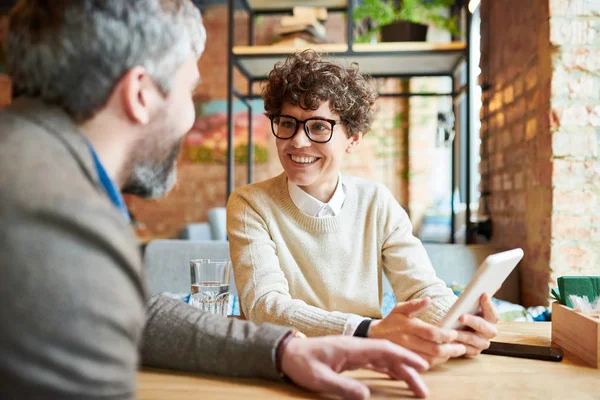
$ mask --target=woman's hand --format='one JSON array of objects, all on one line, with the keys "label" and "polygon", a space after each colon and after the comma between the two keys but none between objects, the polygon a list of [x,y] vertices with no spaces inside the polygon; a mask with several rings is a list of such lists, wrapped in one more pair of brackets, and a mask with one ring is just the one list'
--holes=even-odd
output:
[{"label": "woman's hand", "polygon": [[[430,303],[429,297],[398,303],[389,315],[383,319],[372,322],[368,334],[369,338],[375,338],[386,339],[415,352],[423,357],[432,366],[446,362],[449,358],[460,357],[466,353],[467,347],[462,342],[458,342],[460,332],[452,329],[443,329],[422,321],[413,315],[425,309]],[[464,339],[471,343],[471,337],[464,336]]]},{"label": "woman's hand", "polygon": [[459,318],[459,322],[469,329],[458,331],[458,336],[455,343],[460,343],[466,345],[466,355],[471,356],[475,356],[481,353],[481,351],[488,348],[490,344],[490,340],[497,335],[497,330],[496,325],[499,320],[499,316],[489,296],[483,294],[480,299],[480,303],[481,311],[480,315],[476,315],[464,314]]}]

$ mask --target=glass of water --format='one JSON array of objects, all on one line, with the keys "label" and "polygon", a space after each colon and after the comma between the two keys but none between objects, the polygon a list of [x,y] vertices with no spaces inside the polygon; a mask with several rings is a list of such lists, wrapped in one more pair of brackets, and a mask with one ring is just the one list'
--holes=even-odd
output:
[{"label": "glass of water", "polygon": [[231,261],[222,259],[196,259],[190,261],[191,283],[191,295],[189,304],[202,310],[208,312],[227,317],[229,298],[229,291],[231,267]]}]

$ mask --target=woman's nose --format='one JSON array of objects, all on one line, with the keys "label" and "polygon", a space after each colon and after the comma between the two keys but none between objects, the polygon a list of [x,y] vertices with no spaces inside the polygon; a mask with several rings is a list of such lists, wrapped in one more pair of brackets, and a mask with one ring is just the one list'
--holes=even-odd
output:
[{"label": "woman's nose", "polygon": [[291,141],[291,145],[296,148],[298,148],[307,147],[311,145],[311,142],[307,135],[303,124],[298,124],[296,134],[292,137]]}]

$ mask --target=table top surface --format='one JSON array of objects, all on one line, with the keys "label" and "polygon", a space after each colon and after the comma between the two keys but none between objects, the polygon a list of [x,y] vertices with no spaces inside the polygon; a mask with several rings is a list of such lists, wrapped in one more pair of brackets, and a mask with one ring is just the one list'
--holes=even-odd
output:
[{"label": "table top surface", "polygon": [[[474,358],[455,359],[422,374],[430,390],[429,399],[552,399],[571,400],[600,399],[600,370],[588,366],[566,351],[562,362],[553,362],[485,355]],[[195,398],[226,399],[296,399],[307,399],[320,398],[317,394],[307,392],[293,385],[257,379],[245,379],[223,378],[207,375],[178,373],[170,371],[145,370],[138,373],[138,397],[142,400],[158,399],[173,400],[187,400]],[[499,324],[498,341],[538,345],[550,345],[551,324],[546,322],[533,323],[511,322]],[[367,370],[359,370],[344,373],[366,383],[370,387],[372,399],[392,398],[414,398],[404,382],[390,380],[387,376]]]}]

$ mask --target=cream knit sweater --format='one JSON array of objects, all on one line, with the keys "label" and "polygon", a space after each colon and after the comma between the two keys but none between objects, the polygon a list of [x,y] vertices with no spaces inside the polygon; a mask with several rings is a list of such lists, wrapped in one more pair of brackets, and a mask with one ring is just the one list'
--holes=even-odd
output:
[{"label": "cream knit sweater", "polygon": [[347,189],[347,196],[340,214],[334,217],[317,218],[301,213],[289,197],[285,173],[274,178],[237,189],[230,197],[227,208],[227,226],[236,285],[240,296],[241,309],[245,316],[257,323],[267,322],[294,327],[310,336],[342,334],[347,319],[354,315],[381,319],[382,289],[382,273],[386,274],[394,290],[398,302],[426,296],[433,297],[432,305],[418,316],[424,320],[435,323],[442,317],[455,300],[455,296],[436,275],[421,242],[412,235],[412,226],[406,213],[385,186],[355,177],[343,176]]}]

